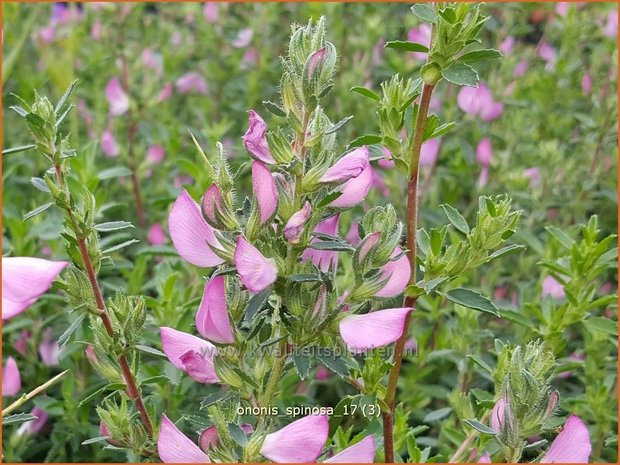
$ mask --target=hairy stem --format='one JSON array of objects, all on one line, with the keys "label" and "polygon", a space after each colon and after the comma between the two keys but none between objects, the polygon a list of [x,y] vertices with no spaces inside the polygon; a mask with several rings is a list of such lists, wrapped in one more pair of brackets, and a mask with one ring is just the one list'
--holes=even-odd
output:
[{"label": "hairy stem", "polygon": [[[434,85],[424,84],[417,116],[409,166],[409,177],[407,187],[407,206],[406,237],[407,255],[411,270],[410,284],[414,284],[416,280],[416,242],[418,207],[418,190],[419,162],[429,107]],[[394,463],[394,439],[393,434],[395,401],[396,391],[406,341],[408,336],[411,312],[406,317],[402,334],[395,344],[393,360],[393,366],[389,374],[385,398],[388,409],[383,415],[383,426],[385,450],[385,462]],[[416,297],[406,296],[404,300],[404,306],[414,308],[416,301]]]}]

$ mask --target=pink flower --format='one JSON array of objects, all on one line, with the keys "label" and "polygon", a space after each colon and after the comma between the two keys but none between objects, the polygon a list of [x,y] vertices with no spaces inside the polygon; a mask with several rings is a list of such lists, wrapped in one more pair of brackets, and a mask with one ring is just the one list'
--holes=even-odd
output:
[{"label": "pink flower", "polygon": [[325,59],[326,53],[326,47],[324,47],[312,53],[308,58],[308,72],[309,76],[313,75],[316,68],[321,66]]},{"label": "pink flower", "polygon": [[582,93],[583,91],[584,95],[588,95],[591,93],[592,89],[592,78],[590,74],[586,73],[582,78],[581,83]]},{"label": "pink flower", "polygon": [[147,155],[146,159],[149,164],[159,164],[164,160],[165,156],[165,151],[162,145],[152,145],[147,150]]},{"label": "pink flower", "polygon": [[393,158],[391,153],[387,147],[383,146],[382,149],[384,155],[383,158],[382,158],[378,160],[378,164],[381,168],[388,169],[393,168],[395,165],[395,161],[394,163]]},{"label": "pink flower", "polygon": [[351,179],[360,176],[363,171],[369,166],[369,152],[367,147],[363,146],[352,151],[346,154],[342,157],[321,176],[318,182],[325,183],[341,184]]},{"label": "pink flower", "polygon": [[375,455],[375,441],[374,436],[369,435],[357,443],[343,450],[339,453],[324,461],[324,463],[373,463]]},{"label": "pink flower", "polygon": [[315,379],[318,381],[324,381],[328,379],[330,375],[330,371],[325,367],[323,366],[319,366],[316,371],[315,374]]},{"label": "pink flower", "polygon": [[259,212],[259,224],[263,225],[271,219],[276,212],[278,203],[278,195],[275,180],[268,168],[262,163],[256,160],[252,162],[252,185]]},{"label": "pink flower", "polygon": [[144,66],[154,71],[157,76],[161,75],[163,71],[163,60],[162,55],[158,53],[149,48],[145,48],[141,54],[141,61]]},{"label": "pink flower", "polygon": [[421,166],[433,166],[436,162],[439,154],[440,144],[439,139],[435,138],[424,142],[421,148],[420,158],[419,162]]},{"label": "pink flower", "polygon": [[618,33],[618,10],[613,10],[608,13],[607,21],[603,31],[604,35],[609,38],[613,38],[617,37]]},{"label": "pink flower", "polygon": [[506,409],[507,405],[506,401],[501,397],[495,404],[493,408],[491,413],[490,424],[491,428],[498,434],[504,429],[505,420],[507,419],[507,414]]},{"label": "pink flower", "polygon": [[202,451],[199,447],[179,430],[173,422],[169,420],[167,416],[163,415],[157,443],[159,457],[162,462],[167,463],[209,463],[211,462],[207,454]]},{"label": "pink flower", "polygon": [[14,342],[13,346],[17,352],[23,356],[26,356],[27,352],[28,345],[31,338],[31,333],[27,330],[23,330],[20,334],[16,341]]},{"label": "pink flower", "polygon": [[171,83],[166,83],[162,89],[158,97],[158,101],[161,102],[165,101],[169,99],[172,93],[173,89],[173,84]]},{"label": "pink flower", "polygon": [[212,23],[216,23],[218,20],[218,6],[216,2],[206,2],[203,6],[203,14],[207,22]]},{"label": "pink flower", "polygon": [[41,28],[39,32],[39,37],[43,42],[48,44],[54,41],[56,33],[56,29],[55,26],[51,25]]},{"label": "pink flower", "polygon": [[206,94],[208,90],[207,82],[204,77],[200,74],[196,72],[188,72],[177,79],[175,83],[177,89],[181,94],[185,94],[193,92],[202,94]]},{"label": "pink flower", "polygon": [[47,366],[54,366],[58,365],[60,356],[62,351],[57,342],[52,336],[53,328],[47,328],[45,332],[42,340],[39,345],[39,354],[44,365]]},{"label": "pink flower", "polygon": [[108,130],[104,130],[101,136],[101,147],[104,154],[109,157],[117,157],[120,153],[120,149],[112,132]]},{"label": "pink flower", "polygon": [[91,39],[95,40],[96,41],[100,40],[102,35],[102,25],[100,21],[99,20],[95,20],[92,25],[90,33]]},{"label": "pink flower", "polygon": [[345,240],[350,244],[354,246],[358,245],[360,241],[359,230],[359,224],[357,221],[353,221],[351,224],[350,228],[345,237]]},{"label": "pink flower", "polygon": [[294,421],[283,428],[266,436],[260,451],[261,455],[276,463],[314,463],[320,454],[323,447],[327,439],[329,431],[329,425],[327,415],[310,415]]},{"label": "pink flower", "polygon": [[484,137],[478,144],[476,148],[476,159],[481,166],[486,167],[490,165],[493,155],[493,151],[490,139]]},{"label": "pink flower", "polygon": [[287,241],[295,244],[299,243],[301,235],[303,232],[305,225],[309,218],[312,212],[312,208],[310,202],[306,201],[303,207],[298,211],[293,214],[287,223],[284,228],[283,233]]},{"label": "pink flower", "polygon": [[478,463],[492,463],[489,454],[485,452],[481,457]]},{"label": "pink flower", "polygon": [[123,114],[129,110],[129,98],[117,77],[114,77],[108,81],[105,91],[107,100],[110,107],[109,113],[113,116],[118,116]]},{"label": "pink flower", "polygon": [[567,420],[562,431],[558,435],[553,442],[540,462],[541,463],[588,463],[591,451],[591,444],[589,432],[586,426],[580,418],[574,415],[570,415]]},{"label": "pink flower", "polygon": [[530,186],[532,187],[536,185],[539,181],[540,179],[540,169],[537,167],[532,167],[527,169],[523,172],[524,176],[530,179]]},{"label": "pink flower", "polygon": [[38,418],[24,423],[18,428],[17,435],[28,434],[35,434],[42,430],[48,420],[49,416],[44,410],[39,407],[34,407],[30,413]]},{"label": "pink flower", "polygon": [[276,160],[274,160],[267,142],[266,136],[267,128],[265,121],[253,110],[249,110],[249,125],[248,129],[242,138],[244,145],[250,154],[256,159],[268,164],[274,164]]},{"label": "pink flower", "polygon": [[207,223],[202,215],[199,207],[184,188],[171,209],[168,220],[170,237],[179,255],[191,264],[202,267],[218,266],[225,261],[214,253],[211,247],[222,248],[215,235],[215,230]]},{"label": "pink flower", "polygon": [[[328,272],[330,268],[335,268],[337,261],[337,252],[333,251],[316,250],[308,247],[302,254],[302,260],[311,260],[314,266],[324,272]],[[338,225],[339,215],[337,214],[325,219],[318,223],[314,230],[315,233],[320,233],[335,236],[338,234]],[[313,238],[310,243],[312,243],[318,240],[317,238]]]},{"label": "pink flower", "polygon": [[549,275],[543,280],[542,289],[542,297],[550,296],[554,299],[561,299],[565,298],[565,292],[561,283],[559,283],[556,279]]},{"label": "pink flower", "polygon": [[406,318],[413,308],[391,308],[360,315],[348,315],[341,320],[339,324],[339,328],[340,334],[350,352],[358,353],[366,350],[384,346],[395,341],[402,335]]},{"label": "pink flower", "polygon": [[558,2],[555,7],[555,11],[559,16],[564,17],[566,16],[571,5],[567,2]]},{"label": "pink flower", "polygon": [[46,292],[63,268],[69,264],[65,261],[57,262],[31,257],[2,257],[2,319],[7,320],[12,318],[24,311],[29,307],[42,295]]},{"label": "pink flower", "polygon": [[[219,434],[215,425],[212,425],[203,430],[200,434],[198,441],[202,450],[206,452],[210,449],[215,447],[219,440]],[[244,423],[239,426],[246,435],[253,433],[253,426],[247,423]]]},{"label": "pink flower", "polygon": [[546,63],[545,70],[554,70],[555,64],[557,57],[556,51],[548,42],[543,42],[538,49],[538,53],[539,57],[543,59]]},{"label": "pink flower", "polygon": [[514,37],[512,36],[507,36],[502,42],[499,47],[500,51],[505,55],[510,55],[514,47],[515,43],[516,42]]},{"label": "pink flower", "polygon": [[187,333],[182,332],[168,327],[160,327],[160,333],[163,350],[170,362],[177,368],[185,372],[191,377],[198,382],[208,384],[221,382],[216,374],[213,360],[217,350],[216,347],[207,341]]},{"label": "pink flower", "polygon": [[495,102],[489,89],[481,82],[478,88],[475,88],[466,86],[462,87],[457,96],[457,105],[466,113],[479,116],[484,121],[489,122],[499,117],[503,111],[503,104],[500,102]]},{"label": "pink flower", "polygon": [[237,238],[237,244],[234,255],[234,263],[240,276],[241,281],[248,290],[252,293],[259,293],[274,283],[277,277],[277,269],[275,261],[267,258],[262,255],[259,250],[250,244],[242,235]]},{"label": "pink flower", "polygon": [[[2,378],[2,397],[11,397],[16,395],[21,389],[21,378],[19,370],[15,360],[13,357],[8,357],[3,367]],[[4,304],[3,309],[4,311]]]},{"label": "pink flower", "polygon": [[[431,37],[431,28],[430,24],[424,23],[419,26],[420,27],[410,29],[408,33],[408,41],[418,43],[427,47],[429,46]],[[419,52],[413,52],[412,54],[416,59],[421,60],[426,60],[427,53]]]},{"label": "pink flower", "polygon": [[515,78],[524,75],[528,68],[528,64],[526,60],[524,59],[519,61],[515,68],[514,75]]},{"label": "pink flower", "polygon": [[225,278],[222,274],[209,280],[205,285],[204,291],[195,320],[196,327],[198,331],[203,337],[212,341],[224,344],[234,343],[235,339],[232,326],[230,322],[226,297]]},{"label": "pink flower", "polygon": [[355,206],[364,200],[368,194],[372,185],[374,171],[369,163],[358,176],[350,179],[340,186],[338,189],[342,194],[328,205],[335,208],[350,208]]},{"label": "pink flower", "polygon": [[253,32],[251,28],[243,28],[238,34],[236,39],[232,43],[233,46],[237,48],[244,48],[248,46],[251,42],[253,37]]},{"label": "pink flower", "polygon": [[219,223],[216,211],[222,211],[224,207],[223,200],[220,189],[216,184],[212,184],[207,190],[203,196],[202,201],[202,208],[207,220],[210,225],[216,225]]},{"label": "pink flower", "polygon": [[154,223],[149,229],[147,236],[147,240],[151,245],[156,246],[164,245],[167,242],[167,238],[163,228],[160,223]]},{"label": "pink flower", "polygon": [[392,254],[392,258],[401,255],[400,257],[395,260],[390,261],[381,268],[380,275],[381,280],[387,280],[383,287],[375,293],[375,296],[384,298],[397,296],[403,292],[409,283],[411,272],[411,268],[407,256],[402,254],[402,250],[400,247],[396,247]]}]

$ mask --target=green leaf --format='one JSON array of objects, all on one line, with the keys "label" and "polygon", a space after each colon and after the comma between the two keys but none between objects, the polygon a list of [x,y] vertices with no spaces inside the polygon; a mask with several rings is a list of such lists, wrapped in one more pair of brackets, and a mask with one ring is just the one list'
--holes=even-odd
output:
[{"label": "green leaf", "polygon": [[335,373],[343,377],[349,377],[349,369],[342,357],[335,355],[332,356],[328,355],[316,355],[316,358],[322,363],[329,369]]},{"label": "green leaf", "polygon": [[449,291],[443,295],[449,300],[457,304],[499,317],[500,315],[496,306],[486,297],[475,291],[463,288],[458,288]]},{"label": "green leaf", "polygon": [[100,437],[96,437],[88,439],[82,442],[81,445],[87,445],[99,442],[103,442],[108,440],[108,437],[106,436],[98,436]]},{"label": "green leaf", "polygon": [[275,115],[281,117],[286,117],[287,115],[284,109],[278,105],[270,101],[263,101],[263,105],[264,105],[266,109]]},{"label": "green leaf", "polygon": [[342,192],[338,191],[334,191],[323,198],[318,204],[316,208],[321,208],[326,206],[338,198],[342,195]]},{"label": "green leaf", "polygon": [[350,89],[350,91],[355,92],[359,94],[369,98],[376,101],[380,101],[380,97],[378,94],[371,90],[361,86],[355,86]]},{"label": "green leaf", "polygon": [[494,370],[485,362],[482,359],[475,355],[471,354],[467,355],[468,359],[469,358],[477,365],[485,371],[490,374],[492,374]]},{"label": "green leaf", "polygon": [[426,423],[430,423],[442,420],[446,417],[454,410],[450,407],[445,407],[433,411],[429,413],[424,417],[423,422]]},{"label": "green leaf", "polygon": [[607,333],[614,336],[618,336],[618,323],[610,319],[602,317],[592,317],[584,321],[585,326],[592,331],[598,331]]},{"label": "green leaf", "polygon": [[547,232],[555,238],[564,248],[569,249],[571,248],[574,242],[570,236],[560,229],[554,226],[546,226],[545,228]]},{"label": "green leaf", "polygon": [[10,148],[2,150],[2,155],[7,155],[21,152],[26,151],[32,149],[36,147],[35,144],[30,144],[28,145],[24,145]]},{"label": "green leaf", "polygon": [[447,204],[440,205],[447,217],[451,224],[458,230],[463,233],[467,235],[470,231],[469,225],[463,216],[453,207]]},{"label": "green leaf", "polygon": [[167,358],[166,354],[159,350],[148,346],[142,345],[135,345],[135,348],[140,351],[152,355],[162,358]]},{"label": "green leaf", "polygon": [[311,366],[310,359],[308,356],[301,355],[296,353],[293,357],[294,364],[299,375],[302,380],[306,379],[308,375]]},{"label": "green leaf", "polygon": [[315,274],[309,273],[300,273],[302,274],[297,274],[291,275],[287,278],[291,281],[294,282],[322,282],[322,280],[321,276]]},{"label": "green leaf", "polygon": [[136,254],[136,256],[148,255],[163,256],[179,256],[175,248],[171,246],[145,246],[139,250]]},{"label": "green leaf", "polygon": [[349,143],[348,148],[359,147],[365,145],[369,145],[381,143],[382,139],[381,135],[362,135]]},{"label": "green leaf", "polygon": [[417,3],[410,8],[414,15],[423,21],[428,22],[434,24],[438,22],[438,16],[435,10],[431,4],[423,3]]},{"label": "green leaf", "polygon": [[335,132],[345,125],[347,122],[351,120],[354,116],[351,115],[344,118],[337,123],[326,129],[325,134],[330,134]]},{"label": "green leaf", "polygon": [[248,322],[252,321],[257,313],[263,306],[267,299],[271,293],[271,288],[269,288],[253,296],[249,301],[244,313],[245,313],[244,321]]},{"label": "green leaf", "polygon": [[11,415],[2,418],[2,426],[29,421],[35,420],[39,418],[33,414],[27,413],[20,413]]},{"label": "green leaf", "polygon": [[497,433],[495,430],[490,427],[483,424],[477,420],[473,419],[465,419],[464,422],[465,423],[479,432],[484,434],[491,435],[496,435]]},{"label": "green leaf", "polygon": [[429,51],[427,47],[421,44],[413,42],[396,40],[394,41],[390,41],[385,44],[384,48],[390,48],[412,52],[419,52],[426,53]]},{"label": "green leaf", "polygon": [[69,86],[60,99],[55,108],[54,112],[58,115],[59,112],[63,107],[67,101],[74,89],[74,88],[78,81],[74,80]]},{"label": "green leaf", "polygon": [[457,125],[456,124],[455,122],[450,122],[441,125],[435,129],[428,139],[428,140],[436,138],[448,132]]},{"label": "green leaf", "polygon": [[102,223],[95,225],[95,230],[102,232],[107,232],[120,230],[130,228],[135,228],[130,222],[122,221],[113,221],[109,222]]},{"label": "green leaf", "polygon": [[349,244],[345,242],[337,241],[318,241],[310,244],[310,248],[317,250],[340,251],[354,251],[355,249]]},{"label": "green leaf", "polygon": [[50,191],[46,183],[45,183],[44,179],[38,177],[35,177],[31,178],[31,184],[36,188],[41,191],[46,193],[50,193]]},{"label": "green leaf", "polygon": [[491,254],[488,258],[491,260],[506,256],[512,255],[520,252],[527,249],[526,247],[520,244],[512,244],[499,249]]},{"label": "green leaf", "polygon": [[228,423],[228,431],[231,437],[239,446],[244,447],[247,445],[248,441],[247,437],[245,433],[240,426],[235,423],[230,422],[232,423]]},{"label": "green leaf", "polygon": [[157,384],[162,383],[163,385],[167,385],[170,381],[169,377],[165,375],[158,375],[147,378],[140,382],[140,385],[151,384]]},{"label": "green leaf", "polygon": [[120,166],[119,167],[115,167],[103,170],[99,172],[97,176],[99,180],[106,180],[108,179],[122,177],[131,175],[131,171],[128,167]]},{"label": "green leaf", "polygon": [[27,213],[23,216],[23,220],[25,221],[35,216],[36,216],[49,208],[55,203],[51,202],[40,206],[33,210]]},{"label": "green leaf", "polygon": [[102,251],[102,254],[107,254],[124,248],[133,244],[141,242],[137,239],[132,239],[113,246]]},{"label": "green leaf", "polygon": [[69,327],[58,339],[58,343],[60,348],[64,347],[73,333],[78,329],[85,317],[87,313],[80,313],[76,319],[72,323]]},{"label": "green leaf", "polygon": [[439,15],[447,22],[450,24],[454,24],[456,22],[457,18],[455,10],[453,8],[447,7],[448,8],[438,10]]},{"label": "green leaf", "polygon": [[493,49],[484,49],[480,50],[476,50],[466,53],[457,59],[458,61],[464,63],[472,63],[480,61],[492,59],[499,58],[503,56],[501,52],[497,50]]},{"label": "green leaf", "polygon": [[222,389],[215,392],[209,394],[203,398],[201,402],[200,409],[203,410],[212,405],[218,403],[222,403],[236,396],[232,391]]},{"label": "green leaf", "polygon": [[79,408],[87,403],[97,396],[105,391],[113,391],[124,390],[127,386],[123,383],[109,383],[82,398],[78,404],[78,408]]},{"label": "green leaf", "polygon": [[477,72],[470,66],[464,63],[454,63],[441,71],[442,77],[447,81],[457,85],[474,87],[478,87],[479,76]]}]

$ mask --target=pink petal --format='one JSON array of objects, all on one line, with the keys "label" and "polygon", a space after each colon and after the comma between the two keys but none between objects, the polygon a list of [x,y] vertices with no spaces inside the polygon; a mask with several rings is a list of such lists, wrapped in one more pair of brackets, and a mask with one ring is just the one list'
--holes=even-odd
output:
[{"label": "pink petal", "polygon": [[[324,272],[328,272],[331,267],[335,267],[337,262],[338,252],[332,251],[324,251],[307,248],[302,255],[302,260],[311,260],[314,266]],[[339,215],[336,214],[325,219],[318,223],[313,232],[336,236],[338,233],[338,227]],[[311,242],[317,241],[319,239],[313,238]]]},{"label": "pink petal", "polygon": [[[388,279],[384,287],[374,294],[378,297],[394,297],[402,293],[409,283],[411,275],[411,269],[408,258],[405,253],[402,256],[395,260],[389,262],[381,268],[381,279]],[[400,247],[396,247],[391,255],[394,257],[402,253],[402,249]]]},{"label": "pink petal", "polygon": [[329,206],[337,208],[350,208],[358,204],[364,200],[368,193],[371,187],[373,178],[373,170],[369,163],[365,168],[364,168],[358,176],[350,179],[340,186],[341,195],[329,204]]},{"label": "pink petal", "polygon": [[478,463],[492,463],[490,457],[488,453],[484,453],[481,457]]},{"label": "pink petal", "polygon": [[542,297],[550,296],[554,299],[561,299],[565,298],[565,292],[561,283],[551,276],[547,276],[543,281],[542,288]]},{"label": "pink petal", "polygon": [[329,433],[329,425],[327,415],[310,415],[302,418],[293,422],[281,429],[266,436],[260,451],[263,456],[277,463],[314,463],[320,454]]},{"label": "pink petal", "polygon": [[216,2],[205,2],[203,8],[203,14],[208,23],[213,23],[217,22],[218,18],[218,6]]},{"label": "pink petal", "polygon": [[384,346],[397,340],[402,334],[407,316],[412,310],[412,308],[392,308],[361,315],[349,315],[342,319],[339,324],[340,333],[348,349],[353,352],[361,352],[365,350]]},{"label": "pink petal", "polygon": [[200,74],[196,72],[188,72],[177,79],[175,83],[177,89],[179,93],[184,94],[193,92],[201,94],[206,94],[208,91],[208,86],[206,81],[204,77]]},{"label": "pink petal", "polygon": [[311,203],[307,201],[301,209],[293,214],[285,226],[283,232],[284,235],[287,240],[292,243],[298,243],[303,232],[304,227],[312,212]]},{"label": "pink petal", "polygon": [[435,138],[428,141],[423,144],[421,148],[420,161],[419,159],[420,166],[433,166],[438,158],[440,145],[439,140]]},{"label": "pink petal", "polygon": [[202,205],[203,211],[208,221],[212,224],[216,225],[218,221],[216,213],[216,209],[223,210],[223,200],[220,189],[216,184],[212,184],[207,190],[203,196],[202,201]]},{"label": "pink petal", "polygon": [[493,156],[493,150],[490,139],[484,137],[478,144],[476,148],[476,159],[481,166],[485,167],[489,166]]},{"label": "pink petal", "polygon": [[217,445],[219,438],[217,427],[214,425],[208,427],[200,433],[198,441],[202,450],[206,452]]},{"label": "pink petal", "polygon": [[124,114],[129,108],[129,99],[121,85],[117,77],[113,77],[107,84],[105,90],[106,98],[110,107],[110,114],[113,116],[118,116]]},{"label": "pink petal", "polygon": [[159,223],[155,223],[150,227],[148,232],[147,237],[148,242],[152,245],[158,246],[159,245],[163,245],[167,242],[167,238],[164,231],[163,227]]},{"label": "pink petal", "polygon": [[229,317],[226,299],[225,278],[222,274],[208,281],[205,285],[204,292],[195,320],[196,326],[199,333],[204,337],[212,341],[225,344],[234,343],[235,339]]},{"label": "pink petal", "polygon": [[165,463],[210,463],[210,458],[197,445],[181,432],[167,416],[163,414],[162,422],[158,438],[158,452],[160,460]]},{"label": "pink petal", "polygon": [[312,53],[308,58],[308,75],[312,76],[316,67],[320,65],[325,59],[326,53],[326,47],[324,47]]},{"label": "pink petal", "polygon": [[109,157],[117,157],[120,153],[120,149],[111,131],[105,129],[101,136],[101,147],[104,154]]},{"label": "pink petal", "polygon": [[155,145],[147,148],[147,161],[151,164],[159,164],[164,160],[165,156],[165,151],[162,145]]},{"label": "pink petal", "polygon": [[39,354],[44,365],[47,366],[54,366],[58,365],[60,356],[62,351],[59,346],[56,340],[52,336],[52,328],[47,328],[43,338],[39,345]]},{"label": "pink petal", "polygon": [[611,38],[615,38],[618,34],[618,10],[613,10],[608,13],[607,21],[603,33],[606,37]]},{"label": "pink petal", "polygon": [[375,441],[374,436],[370,435],[353,445],[347,448],[330,458],[324,461],[324,463],[373,463],[375,454]]},{"label": "pink petal", "polygon": [[21,390],[21,376],[15,360],[13,357],[8,357],[3,367],[2,378],[2,397],[11,397],[16,395]]},{"label": "pink petal", "polygon": [[325,172],[319,180],[322,183],[335,183],[340,184],[358,176],[369,166],[369,152],[367,147],[363,146],[352,151],[346,154],[341,158],[331,167]]},{"label": "pink petal", "polygon": [[69,263],[64,261],[57,262],[31,257],[2,257],[2,319],[6,320],[12,318],[25,310],[47,291],[60,272]]},{"label": "pink petal", "polygon": [[361,243],[359,247],[358,254],[358,258],[361,263],[370,251],[377,245],[381,238],[381,231],[376,231],[366,236]]},{"label": "pink petal", "polygon": [[580,418],[574,415],[570,415],[565,424],[563,429],[555,439],[540,463],[588,463],[591,451],[591,444],[589,432],[586,426]]},{"label": "pink petal", "polygon": [[242,48],[246,47],[251,43],[253,36],[253,30],[250,28],[244,28],[239,32],[237,37],[232,43],[233,46],[237,48]]},{"label": "pink petal", "polygon": [[[408,35],[408,40],[428,47],[430,43],[431,35],[431,28],[429,24],[423,23],[419,27],[410,29]],[[413,52],[412,54],[416,59],[421,60],[425,60],[428,53],[420,52]]]},{"label": "pink petal", "polygon": [[241,281],[250,292],[255,293],[261,292],[275,282],[277,275],[277,269],[274,259],[268,259],[261,254],[260,251],[250,244],[243,236],[239,236],[237,240],[237,245],[234,255],[234,263],[240,276]]},{"label": "pink petal", "polygon": [[48,420],[49,416],[45,411],[38,407],[34,407],[30,413],[38,418],[37,419],[28,421],[20,425],[19,429],[17,431],[17,435],[19,436],[23,434],[35,434],[39,432],[44,427]]},{"label": "pink petal", "polygon": [[498,118],[503,113],[504,107],[504,103],[492,101],[480,109],[480,117],[483,121],[488,122],[492,121]]},{"label": "pink petal", "polygon": [[161,327],[160,332],[163,350],[171,363],[177,368],[188,373],[195,379],[200,382],[207,383],[215,383],[219,381],[214,369],[213,360],[217,350],[211,343],[195,336],[167,327]]},{"label": "pink petal", "polygon": [[267,127],[265,121],[253,110],[249,110],[249,125],[248,129],[242,138],[244,145],[250,154],[256,159],[268,164],[274,164],[275,162],[271,153],[266,137]]},{"label": "pink petal", "polygon": [[184,188],[174,203],[169,215],[169,231],[173,244],[180,256],[193,265],[204,267],[218,266],[225,261],[213,252],[210,245],[221,249],[220,242],[216,239],[214,229],[207,224],[198,206]]},{"label": "pink petal", "polygon": [[495,404],[491,412],[490,425],[498,434],[500,433],[504,424],[505,420],[506,403],[504,399],[500,398]]},{"label": "pink petal", "polygon": [[512,36],[507,36],[502,42],[499,47],[501,52],[505,55],[510,55],[513,49],[516,42],[515,38]]},{"label": "pink petal", "polygon": [[269,221],[276,211],[278,202],[278,197],[275,179],[267,167],[262,163],[258,161],[253,161],[252,166],[252,184],[255,198],[258,204],[259,212],[259,220],[261,225]]}]

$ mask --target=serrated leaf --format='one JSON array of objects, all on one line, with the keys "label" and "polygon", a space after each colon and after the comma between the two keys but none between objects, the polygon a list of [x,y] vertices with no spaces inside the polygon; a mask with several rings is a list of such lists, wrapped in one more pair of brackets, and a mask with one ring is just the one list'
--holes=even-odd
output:
[{"label": "serrated leaf", "polygon": [[244,312],[245,316],[243,320],[248,322],[252,321],[257,313],[262,307],[271,293],[271,289],[269,288],[251,297],[246,308]]},{"label": "serrated leaf", "polygon": [[293,357],[294,364],[299,375],[302,380],[306,379],[308,375],[311,364],[309,357],[303,355],[295,354]]},{"label": "serrated leaf", "polygon": [[485,60],[499,58],[503,56],[501,52],[497,50],[493,49],[483,49],[481,50],[476,50],[466,53],[457,59],[458,61],[464,63],[472,63]]},{"label": "serrated leaf", "polygon": [[459,231],[466,235],[471,231],[468,224],[464,217],[453,207],[447,204],[440,205],[451,224]]},{"label": "serrated leaf", "polygon": [[422,3],[417,3],[412,6],[411,10],[414,15],[423,21],[428,22],[434,24],[438,22],[438,16],[434,8],[430,4]]},{"label": "serrated leaf", "polygon": [[464,63],[454,63],[441,71],[442,77],[447,81],[457,85],[474,87],[478,87],[479,76],[477,72],[470,66]]},{"label": "serrated leaf", "polygon": [[335,373],[343,377],[349,377],[349,369],[347,365],[343,359],[339,356],[319,355],[317,353],[316,358],[322,363],[329,369]]},{"label": "serrated leaf", "polygon": [[40,206],[31,211],[27,213],[23,216],[23,220],[25,221],[35,216],[36,216],[49,208],[55,203],[51,202]]},{"label": "serrated leaf", "polygon": [[217,403],[222,403],[234,397],[234,393],[229,390],[222,389],[210,394],[209,394],[202,399],[200,407],[201,410],[205,409],[208,407]]},{"label": "serrated leaf", "polygon": [[408,51],[409,52],[417,52],[426,53],[429,51],[427,46],[418,43],[407,41],[395,40],[393,41],[389,41],[385,44],[384,48],[389,48]]},{"label": "serrated leaf", "polygon": [[21,152],[26,151],[32,149],[36,147],[35,144],[30,144],[26,145],[18,146],[2,150],[2,155],[7,155]]},{"label": "serrated leaf", "polygon": [[428,139],[428,140],[436,138],[448,132],[457,125],[456,124],[455,122],[450,122],[441,125],[435,129]]},{"label": "serrated leaf", "polygon": [[28,413],[19,413],[17,414],[9,415],[2,418],[2,426],[5,426],[18,423],[21,423],[38,419],[38,417],[32,414]]},{"label": "serrated leaf", "polygon": [[281,117],[286,117],[287,115],[284,109],[278,105],[270,101],[264,101],[262,102],[266,109],[275,115]]},{"label": "serrated leaf", "polygon": [[97,224],[94,227],[96,231],[103,232],[107,232],[120,230],[130,228],[134,228],[133,224],[125,221],[111,221],[113,222],[108,222]]},{"label": "serrated leaf", "polygon": [[121,249],[136,243],[137,243],[141,242],[137,239],[132,239],[113,246],[102,251],[102,254],[107,254]]},{"label": "serrated leaf", "polygon": [[322,282],[322,280],[320,276],[315,274],[309,273],[301,273],[299,274],[289,275],[288,279],[293,282]]},{"label": "serrated leaf", "polygon": [[479,432],[484,434],[491,435],[497,435],[497,432],[489,426],[485,425],[477,420],[473,419],[465,419],[464,422],[465,423]]},{"label": "serrated leaf", "polygon": [[368,145],[377,144],[382,141],[382,137],[379,135],[372,135],[369,134],[358,137],[348,144],[348,148],[360,147],[364,145]]},{"label": "serrated leaf", "polygon": [[369,98],[376,101],[380,101],[380,97],[378,94],[371,90],[361,86],[355,86],[350,89],[350,91],[355,92],[359,94]]},{"label": "serrated leaf", "polygon": [[247,445],[248,441],[247,437],[245,433],[240,426],[235,423],[230,422],[227,427],[230,436],[239,446],[244,447]]},{"label": "serrated leaf", "polygon": [[446,298],[454,303],[486,313],[492,314],[497,317],[500,317],[498,310],[491,300],[476,291],[464,288],[458,288],[448,291],[447,293],[443,294]]},{"label": "serrated leaf", "polygon": [[333,125],[325,130],[325,134],[330,134],[335,132],[345,125],[347,122],[351,120],[354,116],[351,115],[344,118],[337,123]]},{"label": "serrated leaf", "polygon": [[317,250],[340,251],[354,251],[355,249],[349,244],[344,242],[336,241],[317,241],[310,244],[310,248]]}]

